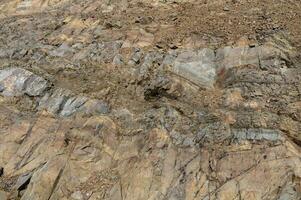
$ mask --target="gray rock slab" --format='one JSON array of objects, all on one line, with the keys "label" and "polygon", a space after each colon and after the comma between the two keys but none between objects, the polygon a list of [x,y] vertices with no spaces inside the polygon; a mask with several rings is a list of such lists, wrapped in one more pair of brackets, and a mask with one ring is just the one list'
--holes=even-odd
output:
[{"label": "gray rock slab", "polygon": [[30,96],[38,96],[40,95],[47,89],[48,83],[46,80],[24,69],[20,68],[9,68],[1,70],[0,71],[0,76],[1,94],[4,96],[21,96],[25,94],[26,94]]},{"label": "gray rock slab", "polygon": [[209,49],[203,49],[199,51],[188,51],[180,53],[175,60],[172,66],[172,68],[173,72],[186,79],[201,87],[210,88],[212,88],[215,82],[216,72],[215,55],[213,50]]}]

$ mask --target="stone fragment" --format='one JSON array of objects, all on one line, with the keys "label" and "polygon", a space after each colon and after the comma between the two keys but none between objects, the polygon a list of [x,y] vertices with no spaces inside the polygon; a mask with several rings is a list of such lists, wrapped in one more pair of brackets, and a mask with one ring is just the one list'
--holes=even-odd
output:
[{"label": "stone fragment", "polygon": [[225,11],[230,11],[229,7],[227,6],[226,6],[222,9]]},{"label": "stone fragment", "polygon": [[47,86],[47,81],[44,79],[35,75],[33,75],[27,80],[25,88],[25,93],[30,96],[38,96],[40,95],[46,90]]},{"label": "stone fragment", "polygon": [[139,48],[135,48],[135,49],[132,55],[131,56],[131,57],[128,63],[129,65],[133,66],[137,64],[139,64],[140,61],[143,55],[143,53]]},{"label": "stone fragment", "polygon": [[52,93],[47,93],[41,100],[39,103],[39,108],[41,109],[45,109],[49,112],[55,114],[59,114],[60,112],[63,108],[65,104],[70,97],[71,96],[71,92],[68,90],[61,89],[57,89],[51,94]]},{"label": "stone fragment", "polygon": [[60,114],[60,115],[65,117],[69,116],[78,111],[79,111],[82,106],[86,103],[88,99],[85,97],[72,97],[68,99],[63,106],[61,111]]},{"label": "stone fragment", "polygon": [[39,110],[44,109],[53,114],[62,116],[63,117],[67,117],[72,115],[76,113],[77,112],[82,112],[88,114],[105,114],[109,112],[109,108],[108,104],[99,100],[91,99],[90,100],[86,97],[82,96],[78,96],[74,95],[71,91],[60,88],[56,90],[52,93],[48,93],[40,100],[39,105]]},{"label": "stone fragment", "polygon": [[50,55],[52,56],[59,57],[65,57],[65,56],[73,54],[74,50],[65,43],[63,43],[60,47],[52,51],[50,51]]},{"label": "stone fragment", "polygon": [[1,92],[3,96],[20,96],[26,94],[30,96],[38,96],[40,95],[47,89],[48,85],[46,80],[24,69],[20,68],[9,68],[1,70],[0,71],[0,83],[2,92]]},{"label": "stone fragment", "polygon": [[119,66],[123,64],[124,64],[124,60],[122,56],[123,55],[117,54],[113,59],[113,64]]}]

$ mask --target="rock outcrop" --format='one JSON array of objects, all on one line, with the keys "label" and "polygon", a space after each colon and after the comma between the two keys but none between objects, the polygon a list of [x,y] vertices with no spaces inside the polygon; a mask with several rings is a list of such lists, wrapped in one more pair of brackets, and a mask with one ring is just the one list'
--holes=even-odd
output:
[{"label": "rock outcrop", "polygon": [[[279,2],[269,1],[264,16],[249,7],[261,5],[258,1],[239,1],[225,2],[217,0],[210,2],[188,1],[42,1],[3,2],[0,8],[0,103],[0,200],[204,200],[299,200],[301,196],[301,59],[298,39],[291,24],[284,28],[266,26],[272,19],[287,20],[291,14],[278,16],[276,7],[282,5],[281,9],[288,9]],[[237,18],[237,12],[244,16],[264,18],[263,22],[253,21],[244,25],[244,19]],[[204,24],[213,35],[200,33],[193,20],[202,28]],[[290,8],[296,11],[295,20],[301,23],[296,7]],[[258,27],[253,36],[249,31],[252,26]],[[219,15],[217,23],[211,15]],[[201,13],[207,14],[199,23]],[[233,24],[234,19],[239,21],[236,28]]]},{"label": "rock outcrop", "polygon": [[5,69],[0,71],[0,75],[1,77],[0,82],[1,92],[3,96],[19,96],[25,94],[31,96],[38,96],[40,95],[46,90],[47,86],[47,81],[44,79],[35,75],[30,72],[20,68],[8,68],[10,69]]}]

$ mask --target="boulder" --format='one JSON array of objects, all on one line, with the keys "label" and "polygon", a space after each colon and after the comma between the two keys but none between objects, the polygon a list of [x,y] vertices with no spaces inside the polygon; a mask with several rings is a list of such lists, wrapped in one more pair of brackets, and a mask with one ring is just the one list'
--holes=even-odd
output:
[{"label": "boulder", "polygon": [[48,86],[48,82],[44,79],[24,69],[20,68],[8,68],[6,69],[0,70],[0,78],[1,94],[4,96],[21,96],[25,94],[31,96],[38,96],[42,95],[45,90],[46,90]]}]

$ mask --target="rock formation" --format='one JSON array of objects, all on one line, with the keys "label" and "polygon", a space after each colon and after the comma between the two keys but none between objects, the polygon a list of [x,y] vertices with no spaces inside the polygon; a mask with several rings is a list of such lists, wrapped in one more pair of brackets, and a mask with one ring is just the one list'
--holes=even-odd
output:
[{"label": "rock formation", "polygon": [[23,1],[3,1],[0,9],[0,200],[16,199],[25,200],[248,200],[299,200],[301,196],[301,107],[301,3],[294,0],[287,2],[269,0],[249,2],[245,0],[229,1],[163,1],[149,0],[93,1],[53,1],[27,0]]}]

